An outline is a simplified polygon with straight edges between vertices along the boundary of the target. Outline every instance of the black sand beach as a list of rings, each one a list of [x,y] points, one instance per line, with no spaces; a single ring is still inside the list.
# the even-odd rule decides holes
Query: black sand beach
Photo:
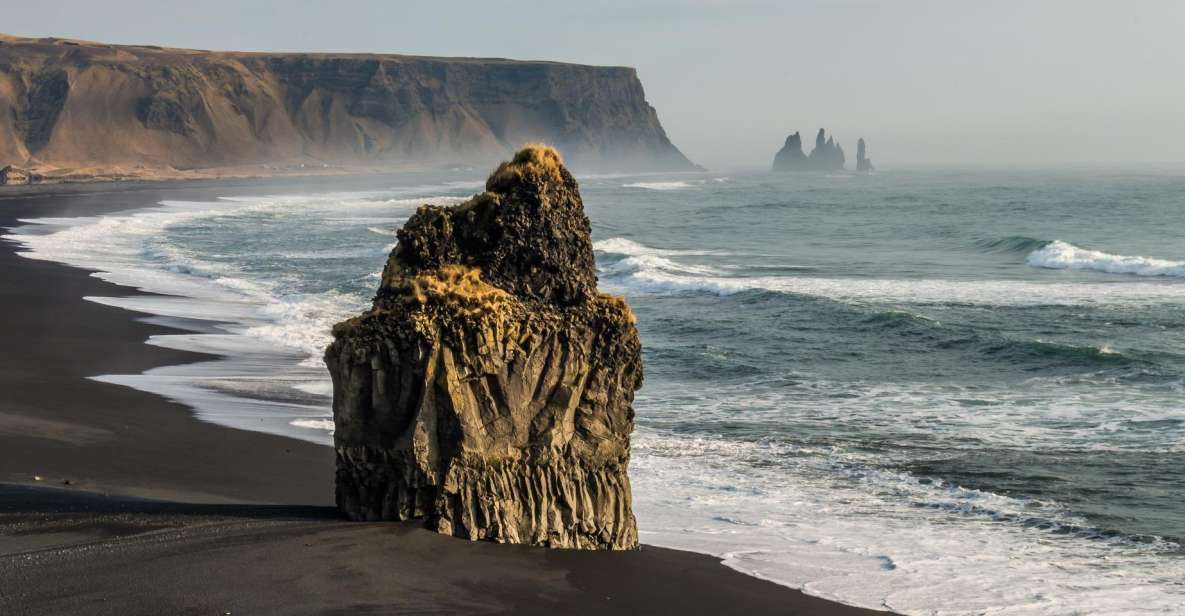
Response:
[[[137,321],[133,313],[82,300],[85,295],[128,295],[133,291],[98,281],[86,272],[17,256],[11,243],[0,244],[0,392],[0,614],[393,614],[413,613],[864,614],[883,613],[841,606],[733,571],[709,556],[652,547],[629,553],[570,552],[467,542],[437,535],[410,524],[366,524],[341,521],[332,506],[333,453],[330,448],[281,437],[226,428],[195,420],[188,408],[145,393],[86,379],[99,374],[139,372],[151,367],[194,361],[201,356],[144,345],[145,338],[166,328]],[[146,206],[203,187],[179,183],[89,194],[0,196],[0,227],[11,228],[19,218],[89,214]]]

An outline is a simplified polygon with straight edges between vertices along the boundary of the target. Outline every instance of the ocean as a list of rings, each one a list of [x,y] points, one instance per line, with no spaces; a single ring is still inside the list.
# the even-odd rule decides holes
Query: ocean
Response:
[[[637,395],[631,473],[642,542],[711,553],[738,570],[844,603],[917,614],[1181,614],[1185,603],[1185,175],[1126,171],[1008,171],[904,170],[866,174],[709,173],[578,177],[592,224],[601,289],[626,297],[636,313],[644,347],[645,383]],[[210,352],[223,358],[97,379],[152,391],[191,405],[203,420],[330,444],[332,389],[321,359],[331,325],[368,307],[396,230],[421,203],[456,204],[482,188],[481,178],[436,174],[404,175],[262,194],[238,187],[209,188],[199,200],[162,201],[157,208],[93,217],[31,220],[12,233],[30,256],[97,270],[97,277],[157,294],[88,299],[143,312],[189,333],[153,337],[148,344]]]

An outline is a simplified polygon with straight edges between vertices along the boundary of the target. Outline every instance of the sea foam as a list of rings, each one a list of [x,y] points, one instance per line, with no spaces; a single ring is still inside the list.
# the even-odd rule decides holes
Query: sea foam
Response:
[[[1185,575],[1183,562],[1160,557],[1153,545],[1102,540],[1071,531],[1083,523],[1054,504],[1018,499],[871,467],[843,452],[798,447],[772,440],[741,442],[730,439],[673,434],[642,427],[635,434],[631,468],[635,507],[643,543],[702,552],[720,557],[729,567],[828,599],[904,614],[1022,614],[1026,615],[1176,613],[1185,605],[1185,599],[1164,582]],[[1098,574],[1100,558],[1124,575],[1113,577]]]
[[[86,297],[91,301],[158,316],[174,327],[193,329],[194,333],[155,335],[148,344],[221,356],[218,360],[155,369],[139,375],[105,375],[96,379],[146,390],[190,405],[202,419],[235,427],[275,432],[317,442],[327,443],[329,427],[321,420],[307,419],[327,414],[328,383],[321,358],[333,323],[364,308],[368,296],[332,290],[305,293],[285,286],[285,281],[242,270],[233,263],[190,252],[168,239],[171,227],[220,220],[267,220],[305,212],[328,224],[375,225],[373,232],[392,230],[423,203],[457,203],[465,197],[438,194],[441,189],[468,188],[471,182],[378,191],[249,197],[223,197],[213,201],[162,201],[154,208],[90,217],[34,219],[4,237],[22,244],[22,256],[59,262],[91,270],[96,278],[152,294],[126,297]],[[297,244],[268,249],[262,244],[252,248],[251,257],[259,262],[295,263],[325,259],[368,259],[372,251],[377,264],[390,246],[314,249]],[[368,275],[362,285],[370,289],[373,279]],[[429,196],[410,196],[418,190]]]

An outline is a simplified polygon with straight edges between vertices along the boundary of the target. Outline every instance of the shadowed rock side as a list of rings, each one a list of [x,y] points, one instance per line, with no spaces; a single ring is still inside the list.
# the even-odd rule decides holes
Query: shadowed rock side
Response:
[[[632,399],[642,380],[640,345],[632,313],[622,299],[598,293],[589,225],[575,181],[552,148],[530,145],[490,175],[485,192],[455,207],[422,206],[400,231],[371,311],[337,325],[325,358],[333,378],[338,508],[356,520],[400,520],[423,517],[437,532],[472,539],[578,549],[634,549],[638,542],[627,471],[633,419]]]
[[[508,156],[520,144],[541,139],[557,145],[573,165],[588,171],[690,170],[695,168],[668,139],[634,69],[533,61],[364,54],[298,54],[218,52],[0,36],[0,166],[11,164],[54,178],[120,174],[134,176],[169,170],[176,172],[266,164],[278,167],[359,167],[489,165]]]
[[[800,134],[796,132],[788,137],[783,147],[775,156],[772,168],[775,171],[828,171],[844,169],[845,157],[842,147],[831,138],[826,136],[825,129],[820,128],[817,134],[815,146],[809,156],[804,155]]]

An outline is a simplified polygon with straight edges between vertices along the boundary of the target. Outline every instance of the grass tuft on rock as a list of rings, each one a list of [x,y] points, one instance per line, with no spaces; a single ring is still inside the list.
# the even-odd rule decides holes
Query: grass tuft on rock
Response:
[[[401,292],[404,303],[413,306],[437,306],[469,316],[499,315],[505,312],[512,299],[509,293],[484,281],[478,268],[450,264],[433,271],[424,272],[412,277],[400,278],[396,283]]]
[[[563,182],[564,164],[560,153],[553,147],[538,142],[526,145],[516,153],[512,160],[501,163],[487,181],[486,190],[494,192],[502,192],[526,181],[538,183]]]

